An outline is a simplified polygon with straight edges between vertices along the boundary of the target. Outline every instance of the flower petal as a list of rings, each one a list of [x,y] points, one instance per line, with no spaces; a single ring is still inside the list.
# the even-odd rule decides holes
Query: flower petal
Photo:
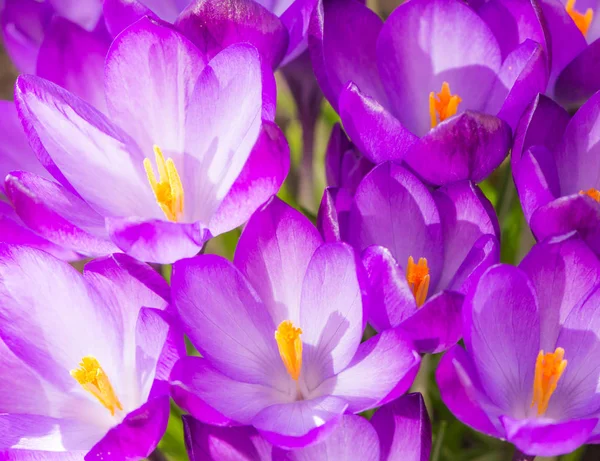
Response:
[[[317,226],[323,238],[327,242],[347,241],[348,225],[348,216],[353,199],[348,189],[342,188],[329,187],[325,189],[319,209],[317,219]]]

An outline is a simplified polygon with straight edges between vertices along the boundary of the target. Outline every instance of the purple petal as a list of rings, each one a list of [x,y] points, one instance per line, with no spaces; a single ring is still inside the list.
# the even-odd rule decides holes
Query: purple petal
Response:
[[[2,29],[2,39],[10,57],[20,72],[26,73],[35,73],[38,53],[45,31],[49,24],[53,13],[53,8],[46,2],[40,2],[36,0],[4,0],[0,22]]]
[[[436,379],[443,402],[460,421],[478,431],[496,437],[503,437],[503,429],[495,427],[500,424],[493,419],[493,414],[499,411],[493,407],[487,396],[483,392],[472,359],[462,347],[457,345],[450,349],[442,358],[436,372]]]
[[[365,250],[362,256],[362,262],[365,267],[369,281],[369,323],[379,332],[399,325],[409,317],[417,312],[417,308],[414,296],[408,285],[405,273],[387,249],[380,246],[371,246]]]
[[[323,238],[327,242],[334,242],[347,240],[348,224],[348,216],[353,199],[348,190],[344,188],[329,187],[325,189],[319,209],[317,219],[317,226]]]
[[[211,0],[202,0],[193,3],[181,14],[176,22],[176,27],[194,43],[209,60],[227,46],[237,43],[246,42],[255,46],[268,65],[274,69],[278,66],[284,57],[288,47],[288,33],[280,19],[257,2],[249,0],[234,0],[226,2]]]
[[[474,364],[480,376],[482,387],[493,403],[504,411],[515,417],[525,417],[530,409],[536,357],[540,349],[540,321],[537,301],[533,287],[526,274],[518,268],[506,265],[498,265],[489,269],[481,278],[476,288],[466,296],[463,309],[464,325],[464,338],[467,349],[472,355]]]
[[[104,0],[103,5],[103,12],[106,25],[108,30],[112,37],[115,37],[126,28],[143,17],[148,16],[154,19],[159,19],[151,10],[138,0]]]
[[[409,131],[389,112],[378,102],[365,94],[351,81],[341,92],[339,99],[339,110],[344,126],[352,140],[366,157],[374,163],[379,163],[389,160],[402,160],[409,149],[416,141],[417,137]]]
[[[348,405],[344,400],[334,396],[324,396],[309,400],[301,400],[291,403],[277,404],[267,407],[254,417],[252,423],[266,440],[278,446],[285,448],[301,448],[308,445],[317,443],[329,436],[337,425]]]
[[[285,59],[283,60],[282,65],[285,65],[296,59],[307,50],[308,42],[308,31],[312,13],[316,6],[319,0],[285,0],[277,2],[272,11],[280,16],[281,21],[288,31],[289,41]],[[287,8],[280,14],[277,12],[283,8]]]
[[[598,63],[600,59],[600,41],[596,40],[588,46],[569,63],[561,72],[556,80],[555,89],[555,99],[565,107],[577,108],[587,101],[592,95],[600,89],[600,83],[596,76],[600,70]]]
[[[272,446],[259,435],[256,430],[249,426],[224,428],[205,424],[185,414],[183,420],[186,446],[190,461],[271,461]]]
[[[7,178],[5,184],[6,192],[16,211],[19,216],[27,226],[41,236],[62,247],[82,254],[93,255],[105,255],[109,253],[118,252],[118,248],[109,241],[105,226],[104,219],[79,198],[55,182],[48,180],[31,173],[21,172],[13,172]]]
[[[86,451],[55,452],[45,451],[41,451],[26,449],[14,449],[16,450],[0,451],[0,455],[4,461],[42,461],[40,460],[49,461],[83,461]]]
[[[234,379],[254,383],[269,384],[275,380],[288,381],[288,376],[279,355],[276,342],[273,336],[277,326],[243,275],[229,261],[214,255],[203,255],[195,258],[178,261],[174,266],[172,278],[173,300],[185,327],[185,332],[201,353],[216,369]]]
[[[408,166],[427,182],[437,185],[442,185],[467,179],[477,182],[482,181],[503,161],[507,154],[511,143],[511,130],[508,124],[495,116],[468,111],[443,122],[426,134],[413,145],[406,155],[404,159]]]
[[[498,220],[492,205],[477,186],[467,180],[437,189],[433,194],[440,216],[444,240],[444,265],[439,283],[432,287],[432,292],[437,292],[448,288],[454,282],[456,274],[477,241],[484,235],[500,236]],[[457,290],[461,286],[456,286]]]
[[[325,96],[335,109],[338,109],[338,97],[349,81],[354,82],[369,97],[377,101],[381,105],[387,107],[387,98],[379,77],[376,55],[376,42],[383,25],[381,19],[372,11],[359,1],[337,0],[333,1],[319,2],[312,16],[309,31],[309,48],[316,77]],[[355,30],[360,30],[362,34],[356,34]]]
[[[577,194],[557,199],[537,209],[531,217],[530,225],[533,233],[539,241],[551,236],[557,236],[577,230],[586,243],[598,254],[600,254],[600,205],[589,197]]]
[[[95,29],[102,15],[102,6],[103,0],[94,0],[83,2],[76,0],[49,0],[49,2],[53,7],[57,15],[63,17],[89,31]]]
[[[420,365],[420,355],[413,350],[410,342],[400,334],[399,329],[389,329],[375,336],[360,345],[354,358],[347,368],[337,375],[322,383],[316,391],[342,397],[349,405],[347,411],[357,413],[381,405],[394,399],[406,392],[413,382]]]
[[[560,331],[565,321],[573,309],[590,294],[591,290],[596,286],[600,273],[600,261],[578,235],[574,234],[563,238],[543,242],[534,246],[523,260],[519,266],[529,277],[537,295],[540,312],[541,342],[540,347],[546,351],[553,351]]]
[[[417,393],[403,396],[377,410],[371,419],[371,423],[377,432],[379,438],[381,450],[381,460],[386,461],[402,460],[409,461],[428,461],[431,449],[431,425],[422,395]]]
[[[3,180],[9,172],[16,170],[21,170],[33,173],[47,178],[51,176],[48,173],[42,166],[30,147],[17,113],[15,104],[11,101],[0,101],[0,134],[3,140],[0,146],[0,180]],[[0,191],[3,191],[4,184],[0,184]]]
[[[290,163],[289,148],[286,140],[280,129],[273,123],[263,122],[260,135],[243,169],[216,212],[209,225],[212,234],[217,235],[230,230],[246,222],[255,210],[278,192],[288,173]]]
[[[72,94],[49,82],[34,76],[20,76],[16,84],[15,95],[18,109],[30,142],[39,158],[49,171],[64,185],[70,184],[94,209],[104,216],[140,216],[159,218],[164,217],[154,198],[143,167],[144,156],[132,139],[97,110]]]
[[[552,423],[547,420],[533,419],[518,420],[506,416],[501,419],[505,428],[508,440],[524,453],[542,456],[555,456],[570,453],[586,443],[598,421],[598,418],[570,421],[565,421]]]
[[[210,232],[200,223],[177,223],[161,220],[143,220],[136,218],[106,218],[106,228],[113,243],[123,251],[139,260],[163,264],[170,264],[180,259],[193,256],[199,253],[205,243],[211,236]]]
[[[175,366],[171,375],[171,384],[176,402],[181,405],[196,418],[210,424],[222,424],[226,422],[225,417],[242,424],[250,424],[253,418],[264,409],[288,400],[277,390],[261,384],[252,384],[234,380],[219,372],[210,365],[206,359],[195,357],[183,357]],[[186,393],[192,393],[198,400],[179,400],[177,397]],[[220,414],[221,419],[216,421],[215,416]],[[290,403],[282,403],[285,408]],[[182,389],[183,394],[176,391]],[[184,406],[191,403],[193,406]]]
[[[85,100],[106,114],[106,101],[102,76],[104,72],[104,61],[111,41],[105,32],[91,32],[68,20],[61,17],[55,17],[46,32],[44,41],[41,46],[37,64],[37,75],[53,82]]]
[[[500,261],[500,243],[494,235],[487,234],[481,236],[474,244],[455,274],[448,288],[455,291],[465,294],[476,284],[483,273],[490,267]]]
[[[121,424],[111,429],[102,440],[95,445],[85,457],[86,461],[116,457],[125,461],[138,459],[148,456],[158,444],[166,429],[170,410],[170,404],[168,396],[164,396],[149,401],[134,411],[128,414]]]
[[[405,127],[418,136],[426,135],[430,128],[430,119],[428,97],[431,91],[439,92],[443,82],[448,82],[453,93],[459,95],[462,100],[459,110],[483,111],[501,64],[501,53],[495,37],[482,19],[466,5],[458,1],[448,0],[418,1],[402,4],[387,20],[379,36],[377,47],[378,63],[383,83],[391,103],[394,114]],[[465,40],[464,30],[469,30],[469,40]]]
[[[280,461],[306,461],[325,460],[348,461],[358,460],[365,461],[380,461],[379,440],[373,426],[363,417],[352,415],[344,415],[334,430],[323,442],[303,448],[286,452],[282,450],[274,450],[273,460]]]
[[[363,314],[362,295],[357,266],[353,249],[344,243],[323,244],[314,253],[309,264],[302,284],[299,325],[303,329],[302,342],[304,346],[302,373],[309,389],[313,389],[325,379],[343,370],[352,360],[361,340],[363,329]]]
[[[439,281],[442,270],[443,255],[442,232],[438,210],[429,190],[414,176],[402,167],[393,163],[385,163],[372,170],[363,180],[359,186],[355,195],[355,202],[350,212],[349,225],[349,241],[360,251],[374,244],[388,248],[401,267],[405,266],[410,256],[417,260],[422,257],[426,258],[430,267],[431,286],[435,287]]]
[[[235,265],[246,277],[268,310],[275,326],[285,320],[290,320],[297,326],[300,321],[300,306],[302,285],[307,269],[315,251],[323,243],[318,232],[306,217],[277,198],[273,198],[270,202],[253,215],[244,229],[237,246],[234,261]]]
[[[404,332],[405,336],[411,340],[418,351],[422,353],[438,353],[444,351],[458,342],[462,336],[462,308],[464,296],[459,293],[444,290],[431,298],[411,316],[402,322],[399,328]]]

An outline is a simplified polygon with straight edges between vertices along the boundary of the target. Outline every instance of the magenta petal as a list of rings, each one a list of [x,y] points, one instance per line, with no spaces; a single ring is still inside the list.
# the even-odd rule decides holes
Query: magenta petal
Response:
[[[90,103],[102,112],[107,113],[103,79],[105,58],[111,41],[105,32],[91,32],[61,17],[55,17],[46,32],[44,41],[41,46],[37,64],[37,75],[57,84]]]
[[[15,208],[16,212],[26,225],[40,235],[52,242],[65,248],[87,255],[105,255],[109,253],[118,252],[118,248],[109,241],[105,228],[104,219],[79,198],[55,182],[39,177],[32,173],[20,172],[14,172],[7,177],[5,185],[7,194]]]
[[[371,423],[377,432],[380,444],[382,461],[428,461],[431,449],[431,424],[425,403],[420,393],[406,395],[378,409],[371,419]]]
[[[506,431],[506,438],[524,453],[541,456],[556,456],[569,453],[577,449],[587,441],[598,422],[598,418],[557,422],[551,422],[547,420],[533,419],[518,420],[505,416],[500,419]]]
[[[0,458],[6,461],[78,461],[82,461],[86,452],[85,450],[80,451],[60,452],[54,452],[25,449],[15,449],[13,450],[4,451],[0,450]]]
[[[348,190],[344,188],[329,187],[325,189],[319,209],[317,219],[317,226],[323,238],[327,242],[343,241],[347,240],[348,215],[350,210],[353,198]]]
[[[435,185],[442,185],[466,179],[479,182],[486,178],[506,157],[511,141],[511,130],[508,124],[502,120],[494,116],[476,112],[467,111],[443,122],[426,134],[411,147],[404,159],[407,164],[421,177],[426,181]]]
[[[250,0],[232,0],[225,2],[218,0],[202,0],[193,3],[181,14],[175,24],[177,28],[193,42],[209,60],[228,45],[243,42],[250,43],[256,47],[263,58],[274,70],[284,57],[288,47],[288,33],[280,19],[257,2]]]
[[[418,138],[409,131],[389,112],[377,101],[366,95],[351,81],[341,92],[339,99],[339,110],[344,126],[350,137],[360,150],[368,159],[377,164],[389,160],[402,160],[409,149]]]
[[[440,390],[441,397],[444,403],[460,421],[476,430],[495,437],[503,437],[503,431],[495,426],[486,410],[492,407],[490,402],[481,390],[481,385],[472,360],[464,349],[457,345],[450,349],[442,358],[436,371],[436,381]]]
[[[200,223],[177,223],[160,220],[144,220],[136,218],[106,218],[106,226],[111,239],[122,251],[140,260],[162,264],[170,264],[180,259],[196,255],[202,248],[204,244],[211,236],[210,232]]]
[[[399,266],[388,249],[380,246],[372,246],[363,251],[362,261],[366,269],[369,281],[369,323],[378,331],[398,326],[405,320],[416,312],[417,308],[414,296],[408,285],[404,270]]]
[[[324,439],[333,431],[347,407],[347,403],[343,399],[333,396],[324,396],[309,400],[300,400],[292,403],[276,404],[266,408],[255,416],[252,423],[267,440],[275,445],[285,448],[299,448],[316,443]]]
[[[354,358],[347,368],[337,375],[322,383],[318,391],[340,397],[349,403],[348,411],[356,413],[381,405],[394,399],[406,392],[412,384],[420,365],[420,355],[413,350],[411,342],[405,338],[399,329],[389,329],[371,338],[360,345]]]
[[[289,41],[285,59],[283,60],[282,65],[286,65],[296,59],[307,50],[308,43],[308,39],[307,35],[312,13],[318,2],[317,0],[285,0],[276,3],[271,9],[272,12],[279,16],[281,21],[286,28],[288,32]],[[287,6],[286,10],[280,14],[278,12],[279,8]]]
[[[215,236],[232,229],[246,222],[255,210],[278,192],[281,185],[287,176],[290,164],[289,149],[286,139],[280,129],[273,123],[263,121],[260,135],[243,169],[212,219],[209,227],[211,232]]]
[[[170,404],[168,395],[151,400],[127,415],[123,422],[109,431],[104,438],[97,443],[85,457],[86,461],[109,459],[113,457],[126,461],[133,461],[148,456],[158,444],[166,429],[170,411]]]
[[[464,296],[458,292],[443,291],[430,299],[411,316],[401,323],[399,328],[403,331],[406,337],[413,341],[415,348],[421,353],[438,353],[444,351],[458,342],[462,336],[462,307]]]
[[[137,0],[104,0],[103,5],[103,12],[106,25],[111,36],[115,37],[126,28],[140,19],[145,16],[149,16],[153,18],[157,18],[155,14],[141,2]]]
[[[382,21],[373,11],[357,0],[335,0],[331,1],[319,2],[312,16],[309,31],[309,49],[316,77],[325,96],[335,109],[339,108],[338,99],[342,91],[351,80],[369,97],[377,101],[379,105],[387,106],[387,97],[381,83],[377,67],[376,42],[383,25]],[[360,30],[362,34],[356,34],[355,30]]]

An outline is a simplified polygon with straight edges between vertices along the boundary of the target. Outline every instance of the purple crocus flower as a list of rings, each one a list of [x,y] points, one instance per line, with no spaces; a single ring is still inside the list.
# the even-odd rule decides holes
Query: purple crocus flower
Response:
[[[101,85],[96,84],[103,72],[104,58],[110,44],[110,38],[105,28],[102,16],[102,0],[6,0],[3,8],[0,7],[0,23],[4,43],[11,58],[20,72],[40,75],[66,88],[104,110],[104,99]]]
[[[309,41],[313,64],[317,78],[326,97],[339,112],[346,131],[362,153],[375,163],[391,160],[403,160],[422,178],[432,184],[439,185],[466,179],[481,181],[504,160],[511,142],[511,127],[515,126],[522,112],[538,92],[545,90],[547,77],[545,55],[541,46],[530,40],[525,41],[503,59],[499,45],[492,31],[472,9],[459,0],[414,0],[400,5],[384,23],[367,7],[355,0],[333,0],[322,2],[314,14]]]
[[[421,352],[439,352],[454,344],[461,336],[461,309],[464,293],[489,266],[499,261],[498,222],[492,206],[477,187],[467,180],[431,191],[411,173],[398,164],[388,162],[377,166],[360,183],[354,196],[326,193],[319,216],[321,231],[329,240],[341,239],[350,243],[360,252],[370,279],[369,322],[378,331],[399,326]]]
[[[320,441],[333,429],[345,412],[356,413],[385,403],[404,393],[412,383],[420,363],[420,357],[396,330],[388,330],[360,344],[366,319],[363,311],[362,294],[363,275],[356,263],[353,250],[344,243],[324,243],[315,227],[302,215],[275,197],[271,202],[254,214],[243,231],[232,263],[219,256],[204,255],[174,263],[172,279],[173,298],[187,334],[204,358],[186,357],[178,362],[171,376],[173,399],[196,418],[206,423],[220,425],[240,424],[254,426],[270,443],[287,448],[297,448]]]
[[[166,427],[170,411],[168,377],[173,364],[182,352],[182,338],[170,326],[169,289],[165,281],[151,268],[125,255],[115,255],[89,262],[82,275],[70,266],[41,251],[21,246],[0,244],[0,364],[3,370],[0,380],[0,459],[107,459],[136,460],[146,456],[155,448]]]
[[[354,415],[343,415],[339,424],[325,441],[306,448],[290,451],[275,447],[267,441],[254,429],[248,426],[228,428],[206,425],[189,416],[183,416],[187,450],[191,461],[324,461],[328,460],[345,461],[423,461],[428,459],[431,447],[431,428],[426,408],[421,394],[409,394],[383,406],[376,411],[370,422],[364,418]]]
[[[513,175],[526,218],[535,236],[539,241],[549,236],[558,235],[577,229],[590,247],[600,254],[600,184],[597,172],[600,167],[600,161],[597,129],[600,125],[600,93],[596,93],[570,120],[567,112],[545,96],[539,96],[524,116],[519,126],[512,156]]]
[[[598,319],[600,263],[595,255],[575,233],[535,245],[518,267],[498,265],[489,269],[467,295],[463,311],[465,349],[457,345],[446,353],[437,369],[437,380],[443,401],[461,421],[479,431],[495,437],[506,439],[527,455],[553,456],[570,452],[585,443],[594,443],[600,440],[597,384],[599,365]]]
[[[176,31],[143,18],[125,31],[113,42],[106,61],[105,75],[106,97],[110,118],[79,98],[49,82],[35,76],[20,76],[16,85],[17,106],[31,144],[40,160],[59,183],[53,183],[31,173],[15,172],[6,181],[7,194],[22,220],[37,233],[66,248],[85,254],[104,254],[121,250],[141,260],[165,263],[196,254],[207,239],[241,225],[256,208],[277,191],[287,173],[290,158],[285,139],[272,120],[271,108],[263,104],[260,59],[253,46],[244,44],[229,46],[207,63],[194,45]]]

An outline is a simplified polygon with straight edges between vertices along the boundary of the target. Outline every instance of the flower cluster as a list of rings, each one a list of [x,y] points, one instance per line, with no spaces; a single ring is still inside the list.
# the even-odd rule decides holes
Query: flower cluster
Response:
[[[444,445],[445,427],[457,438],[466,426],[516,446],[514,460],[563,455],[600,439],[600,306],[600,3],[581,0],[407,0],[385,18],[359,0],[4,0],[0,2],[0,37],[17,73],[12,100],[0,101],[0,449],[0,460],[180,460],[164,446],[178,426],[190,460],[322,460],[409,461],[472,459],[459,440],[459,453]]]

